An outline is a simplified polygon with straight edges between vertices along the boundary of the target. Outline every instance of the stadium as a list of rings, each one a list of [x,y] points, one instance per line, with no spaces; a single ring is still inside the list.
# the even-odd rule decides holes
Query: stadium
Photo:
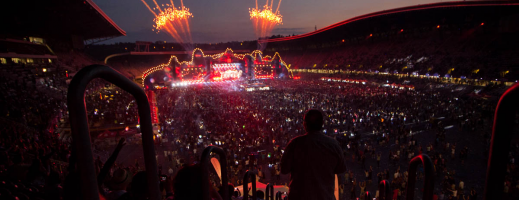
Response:
[[[304,9],[294,13],[291,2],[272,1],[251,3],[246,21],[234,11],[246,3],[214,5],[192,1],[169,1],[105,2],[94,0],[55,0],[32,2],[14,1],[1,3],[0,56],[0,122],[0,199],[202,199],[354,199],[464,199],[519,199],[519,169],[514,159],[519,157],[519,141],[517,135],[517,103],[519,99],[519,1],[454,1],[419,4],[413,2],[380,10],[343,18],[335,23],[296,34],[284,33],[296,22],[330,15],[303,17]],[[217,9],[222,5],[226,12],[201,21],[196,17]],[[342,4],[357,8],[355,3],[334,3],[329,4],[330,12],[343,12]],[[213,24],[229,30],[228,35],[218,33]],[[209,35],[200,33],[200,28],[212,29]],[[140,24],[152,30],[141,31]],[[240,34],[255,35],[241,38]]]

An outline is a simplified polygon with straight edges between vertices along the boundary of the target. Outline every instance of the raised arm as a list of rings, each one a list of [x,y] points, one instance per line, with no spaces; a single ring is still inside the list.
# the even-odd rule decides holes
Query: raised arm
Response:
[[[121,138],[117,146],[110,157],[109,158],[106,162],[98,175],[97,179],[99,187],[100,187],[108,174],[110,170],[114,164],[119,153],[123,146],[126,145],[125,140],[125,138]]]

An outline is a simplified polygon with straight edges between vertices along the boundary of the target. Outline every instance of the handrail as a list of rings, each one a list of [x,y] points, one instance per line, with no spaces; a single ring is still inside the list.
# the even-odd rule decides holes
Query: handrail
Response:
[[[416,178],[416,172],[419,164],[423,165],[425,177],[424,182],[424,187],[423,200],[433,200],[434,182],[434,168],[433,163],[428,155],[422,154],[415,157],[411,160],[409,164],[408,175],[408,183],[406,199],[410,200],[414,199],[414,194]]]
[[[203,168],[202,173],[203,180],[207,180],[202,182],[202,187],[203,187],[205,191],[209,191],[210,186],[208,181],[209,179],[209,167],[212,166],[211,162],[211,158],[210,154],[215,153],[219,155],[221,170],[221,176],[222,186],[227,187],[228,183],[227,168],[227,158],[224,150],[215,146],[207,146],[209,147],[205,148],[202,154],[200,162]],[[230,196],[229,195],[228,189],[223,189],[223,194],[222,198],[227,200]],[[204,192],[203,197],[204,200],[210,200],[210,193],[208,192]]]
[[[391,195],[390,184],[388,180],[381,180],[378,187],[379,189],[379,198],[382,200],[391,200]]]
[[[243,200],[248,200],[249,198],[248,194],[249,192],[248,188],[249,178],[252,179],[252,199],[255,200],[257,199],[256,194],[256,175],[254,172],[247,170],[244,176],[243,181],[243,189],[244,193]]]
[[[272,183],[268,183],[266,187],[266,195],[265,193],[266,198],[264,199],[269,200],[274,200],[274,188]]]
[[[70,84],[68,89],[67,102],[70,117],[71,133],[73,140],[73,146],[77,154],[77,167],[80,180],[79,182],[80,192],[79,196],[83,199],[99,199],[99,194],[91,144],[85,101],[84,97],[86,88],[89,82],[96,78],[101,78],[114,84],[131,94],[136,100],[140,121],[140,125],[142,133],[142,140],[149,195],[151,200],[161,200],[159,187],[158,170],[155,155],[152,126],[149,103],[145,93],[142,88],[113,69],[107,66],[101,65],[90,65],[82,69],[75,75]]]
[[[276,193],[276,197],[275,200],[282,200],[282,193],[283,192],[279,191]]]
[[[504,189],[504,185],[506,172],[506,167],[508,159],[508,154],[510,150],[510,142],[512,138],[511,130],[513,130],[515,126],[514,122],[518,108],[519,96],[519,84],[516,84],[511,87],[502,95],[496,108],[494,120],[489,156],[487,166],[486,178],[484,195],[484,199],[488,200],[491,199],[502,199],[502,194]]]

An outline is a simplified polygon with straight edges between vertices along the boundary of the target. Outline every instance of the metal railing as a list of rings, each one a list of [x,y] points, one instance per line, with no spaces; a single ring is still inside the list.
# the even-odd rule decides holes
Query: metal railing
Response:
[[[266,187],[265,198],[266,196],[265,200],[274,200],[274,188],[272,183],[268,183]]]
[[[227,164],[227,158],[224,150],[215,146],[210,146],[206,148],[205,148],[201,156],[201,160],[200,162],[203,169],[202,172],[204,173],[202,174],[203,180],[209,180],[209,170],[211,165],[212,167],[211,158],[211,153],[216,153],[219,157],[220,161],[221,173],[221,177],[222,185],[224,188],[222,192],[223,196],[221,197],[226,200],[229,199],[229,190],[224,187],[228,187]],[[202,188],[203,187],[205,191],[209,191],[210,186],[208,181],[203,181],[202,184]],[[209,200],[211,199],[210,194],[209,192],[204,192],[203,197],[204,200]]]
[[[276,196],[275,200],[282,200],[282,195],[284,194],[280,191],[277,192],[275,198]]]
[[[149,103],[145,93],[141,87],[113,69],[107,66],[101,65],[91,65],[82,69],[75,75],[70,84],[68,90],[67,102],[70,118],[71,133],[73,140],[73,147],[76,153],[77,158],[77,168],[80,180],[79,182],[80,192],[78,195],[82,199],[99,199],[99,193],[91,145],[91,140],[89,131],[86,107],[85,102],[85,91],[87,86],[90,81],[96,78],[101,78],[117,86],[131,94],[136,100],[138,107],[142,137],[143,150],[148,186],[149,196],[151,200],[161,200],[159,185],[158,171],[155,156],[152,126]]]
[[[518,110],[519,96],[519,84],[515,84],[506,91],[501,97],[495,111],[494,121],[489,155],[487,167],[485,187],[484,195],[484,199],[502,199],[506,172],[506,167],[508,160],[508,156],[510,149],[510,141],[512,140],[513,132],[515,125],[516,114]]]
[[[256,194],[256,174],[253,172],[248,170],[245,174],[243,180],[243,189],[244,193],[243,196],[243,200],[248,200],[249,198],[249,194],[248,196],[249,190],[248,188],[249,178],[252,180],[252,190],[251,188],[252,195],[252,199],[255,200],[257,199]]]
[[[381,180],[378,186],[379,190],[379,198],[382,200],[391,200],[391,195],[390,184],[388,180]]]
[[[425,154],[422,154],[415,157],[411,160],[409,164],[408,175],[408,185],[406,195],[407,200],[414,200],[414,194],[416,179],[416,174],[419,164],[422,164],[424,169],[424,185],[423,200],[433,200],[434,184],[434,166],[429,156]]]

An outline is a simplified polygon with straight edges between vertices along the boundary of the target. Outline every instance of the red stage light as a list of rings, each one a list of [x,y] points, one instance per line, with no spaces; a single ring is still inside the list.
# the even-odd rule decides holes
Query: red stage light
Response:
[[[403,32],[405,30],[401,29],[400,32]]]
[[[485,23],[481,23],[481,26],[485,25],[483,24]]]
[[[370,34],[370,37],[372,37],[372,34]]]
[[[440,25],[438,25],[437,28],[440,28]]]

